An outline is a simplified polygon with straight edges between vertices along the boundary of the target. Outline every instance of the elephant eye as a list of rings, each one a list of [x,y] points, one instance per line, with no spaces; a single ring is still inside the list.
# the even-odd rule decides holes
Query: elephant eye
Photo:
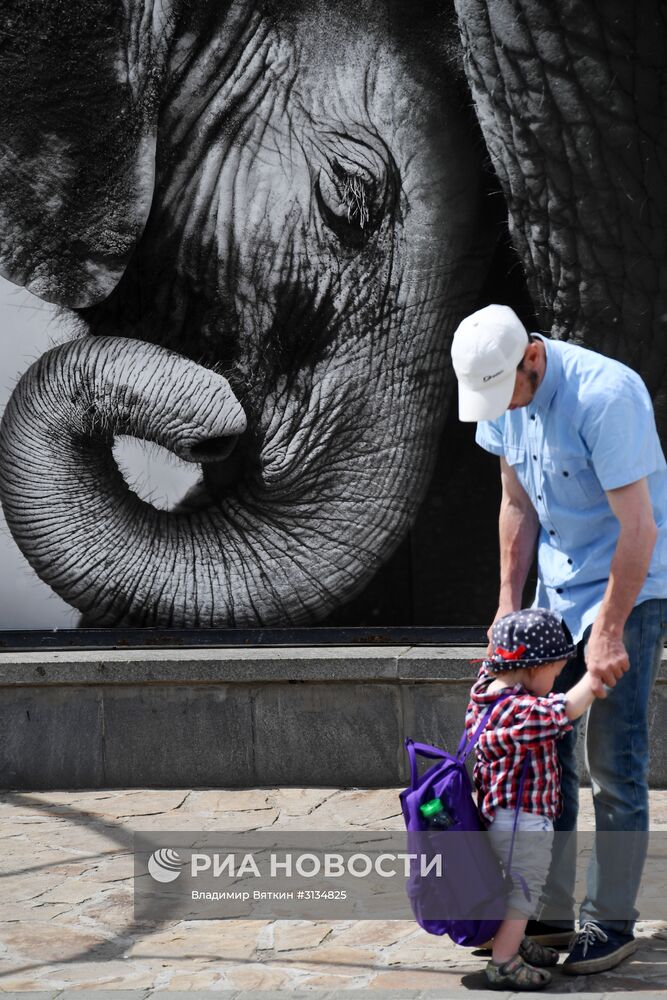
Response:
[[[320,171],[316,186],[316,199],[322,219],[344,245],[358,247],[363,246],[377,229],[383,217],[385,204],[385,183],[374,176],[365,168],[351,163],[347,163],[338,158],[331,158]]]

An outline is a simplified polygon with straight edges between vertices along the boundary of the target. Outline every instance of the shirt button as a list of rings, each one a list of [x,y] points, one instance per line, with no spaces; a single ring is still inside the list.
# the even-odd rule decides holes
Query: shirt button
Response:
[[[542,500],[542,495],[538,494],[537,497],[538,500]]]
[[[571,565],[573,564],[573,560],[570,558],[569,557],[567,561],[569,565]]]
[[[559,594],[562,594],[563,590],[562,588],[556,588],[556,592]]]
[[[565,470],[564,469],[563,474],[566,478],[567,477],[569,476],[569,472]]]
[[[530,419],[534,421],[536,418],[536,416],[535,415],[531,415]]]
[[[555,535],[555,530],[551,529],[549,532],[550,535]]]
[[[537,456],[536,455],[532,455],[533,460],[537,460]]]

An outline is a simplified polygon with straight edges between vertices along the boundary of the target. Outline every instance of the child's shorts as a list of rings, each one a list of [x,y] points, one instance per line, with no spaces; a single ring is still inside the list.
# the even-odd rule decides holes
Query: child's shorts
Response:
[[[530,893],[530,901],[526,898],[520,881],[516,876],[506,904],[528,918],[535,916],[540,908],[540,896],[546,880],[550,864],[553,845],[553,822],[548,817],[520,810],[511,867],[514,874],[523,876]],[[505,869],[508,859],[516,809],[498,808],[488,830],[492,848]]]

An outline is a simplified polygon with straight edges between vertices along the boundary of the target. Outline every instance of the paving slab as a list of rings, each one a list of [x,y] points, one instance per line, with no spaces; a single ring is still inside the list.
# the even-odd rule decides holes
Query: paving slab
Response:
[[[328,991],[313,990],[303,991],[284,990],[258,991],[199,990],[195,991],[129,990],[101,991],[81,990],[29,991],[14,992],[1,990],[2,997],[8,1000],[59,1000],[70,997],[80,1000],[169,1000],[183,1000],[187,997],[196,1000],[339,1000],[350,996],[351,992],[338,990]],[[436,990],[423,991],[405,990],[353,990],[354,1000],[457,1000],[463,995],[461,990]],[[567,995],[551,988],[542,992],[494,993],[498,1000],[513,1000],[520,997],[524,1000],[535,1000],[546,995]],[[612,1000],[619,992],[593,992],[580,986],[572,992],[582,993],[590,1000]],[[621,990],[631,994],[633,1000],[647,1000],[664,995],[661,990]],[[465,989],[466,1000],[488,1000],[490,993],[485,989]]]
[[[403,830],[397,788],[267,788],[235,789],[217,788],[192,790],[135,788],[41,792],[3,792],[0,796],[0,978],[0,994],[54,1000],[71,995],[79,1000],[149,1000],[199,996],[230,1000],[272,1000],[278,998],[325,1000],[353,995],[355,1000],[435,1000],[488,997],[483,972],[488,956],[424,933],[413,920],[171,920],[159,925],[137,924],[133,918],[133,833],[142,830]],[[667,995],[667,921],[638,921],[639,949],[630,959],[604,975],[570,978],[555,970],[553,984],[538,995],[582,993],[590,999],[627,993],[637,999]],[[651,790],[651,822],[654,829],[667,828],[667,791]],[[593,829],[591,790],[581,789],[580,828]]]

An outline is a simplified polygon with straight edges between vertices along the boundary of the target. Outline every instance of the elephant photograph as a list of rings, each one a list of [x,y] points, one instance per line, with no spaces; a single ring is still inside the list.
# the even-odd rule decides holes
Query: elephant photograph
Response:
[[[0,21],[0,275],[51,309],[50,347],[21,369],[3,362],[4,384],[12,389],[0,427],[0,497],[7,525],[25,567],[75,612],[74,623],[95,627],[202,628],[305,625],[484,625],[492,619],[497,587],[498,460],[474,447],[474,426],[458,424],[450,346],[460,319],[490,301],[510,304],[530,329],[601,352],[636,369],[649,388],[663,445],[667,439],[667,12],[659,2],[491,0],[3,0]],[[172,503],[158,505],[128,482],[113,447],[124,437],[167,451],[192,470],[190,483]],[[16,335],[9,311],[0,311],[4,342]]]

